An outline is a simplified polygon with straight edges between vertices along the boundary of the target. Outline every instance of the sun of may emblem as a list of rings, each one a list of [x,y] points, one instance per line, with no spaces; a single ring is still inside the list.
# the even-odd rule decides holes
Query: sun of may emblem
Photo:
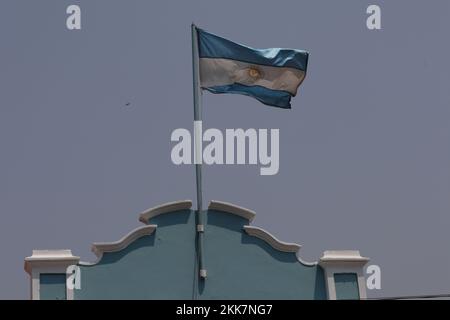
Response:
[[[256,80],[262,77],[262,74],[260,70],[256,67],[253,66],[248,68],[248,73],[249,77],[253,80]]]

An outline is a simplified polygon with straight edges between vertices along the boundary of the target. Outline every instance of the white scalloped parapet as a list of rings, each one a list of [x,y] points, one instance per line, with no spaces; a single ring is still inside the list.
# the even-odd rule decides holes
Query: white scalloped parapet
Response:
[[[178,201],[166,203],[146,210],[141,213],[139,217],[139,221],[145,224],[148,224],[150,219],[156,216],[166,213],[168,213],[176,211],[190,209],[192,206],[192,201],[190,200],[181,200],[183,201]]]
[[[280,251],[287,252],[297,253],[302,246],[298,244],[282,242],[268,232],[261,228],[252,226],[244,226],[244,229],[248,235],[254,236],[266,242],[274,248]]]
[[[230,203],[212,200],[209,204],[208,209],[209,210],[215,210],[230,213],[241,217],[246,219],[250,222],[253,220],[256,214],[254,211],[238,206],[234,205]]]
[[[33,250],[31,256],[25,258],[24,268],[27,273],[31,274],[31,270],[35,267],[41,267],[57,265],[74,265],[78,263],[80,259],[80,257],[72,255],[71,250],[67,249],[60,250]]]
[[[341,264],[348,264],[359,265],[364,266],[370,259],[366,257],[362,257],[359,251],[355,250],[328,250],[330,251],[325,251],[319,261],[319,264],[323,266]]]
[[[115,252],[123,249],[127,247],[131,243],[139,238],[143,236],[152,234],[156,229],[158,225],[146,225],[148,226],[143,226],[135,229],[129,233],[119,240],[114,242],[109,242],[93,243],[92,250],[99,260],[100,260],[104,252]]]

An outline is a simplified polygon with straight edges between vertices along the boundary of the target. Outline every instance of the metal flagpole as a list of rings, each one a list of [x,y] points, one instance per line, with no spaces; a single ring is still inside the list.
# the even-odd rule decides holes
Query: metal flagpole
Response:
[[[197,201],[196,224],[197,255],[198,263],[198,276],[202,279],[206,279],[207,273],[203,259],[203,238],[204,228],[202,206],[202,121],[201,98],[201,90],[199,80],[199,60],[198,43],[196,26],[192,23],[191,27],[192,37],[192,55],[193,77],[193,91],[194,113],[194,160],[196,171],[196,185]]]

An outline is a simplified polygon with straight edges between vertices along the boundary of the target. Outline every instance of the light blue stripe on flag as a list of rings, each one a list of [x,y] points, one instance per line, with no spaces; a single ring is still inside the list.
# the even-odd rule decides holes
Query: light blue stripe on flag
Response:
[[[226,93],[241,94],[245,95],[250,96],[258,100],[264,104],[271,106],[276,106],[282,108],[289,109],[291,105],[290,106],[291,95],[287,92],[277,90],[273,90],[260,86],[247,86],[239,84],[230,84],[232,85],[217,86],[205,88],[207,91],[214,93]]]
[[[201,29],[198,29],[199,53],[199,58],[222,58],[263,65],[270,66],[295,68],[306,72],[308,59],[308,53],[302,50],[278,48],[260,49],[254,49],[231,41],[207,32]]]
[[[290,108],[291,97],[295,96],[298,88],[303,81],[306,74],[309,54],[302,50],[277,48],[263,49],[256,49],[241,45],[197,28],[198,36],[200,75],[200,83],[202,88],[214,93],[232,93],[250,96],[267,105],[284,108]]]

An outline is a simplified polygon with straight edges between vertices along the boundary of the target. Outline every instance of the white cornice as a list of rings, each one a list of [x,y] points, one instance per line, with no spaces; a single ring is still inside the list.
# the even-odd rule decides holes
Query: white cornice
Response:
[[[71,250],[65,249],[61,250],[33,250],[32,255],[24,259],[25,261],[24,268],[27,273],[31,274],[31,270],[36,267],[43,267],[56,266],[60,265],[65,266],[73,265],[78,263],[81,258],[77,256],[73,256]]]
[[[225,202],[211,200],[209,204],[208,209],[209,210],[214,210],[221,211],[233,214],[241,217],[246,219],[250,222],[253,220],[256,214],[254,211],[229,203]]]
[[[115,252],[123,249],[127,247],[131,243],[141,237],[145,235],[149,235],[153,233],[157,227],[157,225],[149,225],[136,228],[119,240],[114,242],[105,242],[93,243],[92,247],[92,251],[95,253],[99,261],[105,252]]]
[[[362,266],[366,264],[370,259],[366,257],[362,257],[359,251],[355,250],[330,250],[324,252],[323,255],[320,259],[319,264],[322,266],[326,266],[349,265],[358,265]]]
[[[181,201],[178,201],[166,203],[146,210],[141,213],[139,217],[139,221],[143,222],[144,224],[148,224],[150,219],[161,214],[168,213],[181,210],[190,209],[192,206],[192,201],[190,200],[185,200]]]

